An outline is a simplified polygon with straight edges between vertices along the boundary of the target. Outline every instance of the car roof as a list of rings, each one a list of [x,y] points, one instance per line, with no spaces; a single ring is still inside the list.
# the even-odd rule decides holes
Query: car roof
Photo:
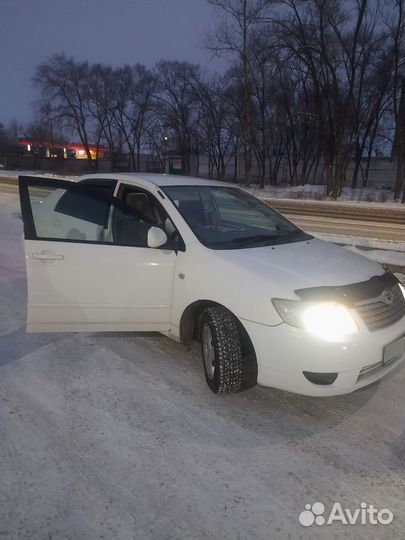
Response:
[[[172,175],[168,174],[144,173],[99,173],[80,177],[78,180],[97,180],[109,178],[136,184],[142,183],[143,184],[150,183],[159,187],[172,186],[192,186],[196,185],[203,186],[231,186],[231,184],[224,182],[189,176]]]

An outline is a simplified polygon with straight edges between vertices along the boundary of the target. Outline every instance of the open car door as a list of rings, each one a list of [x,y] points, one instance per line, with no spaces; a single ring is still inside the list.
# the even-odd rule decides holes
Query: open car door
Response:
[[[153,223],[134,209],[112,196],[116,181],[108,181],[103,187],[53,179],[19,176],[19,183],[21,208],[24,227],[24,242],[28,288],[27,313],[27,332],[73,331],[165,331],[169,329],[176,255],[174,251],[166,246],[156,249],[147,246],[147,232]]]

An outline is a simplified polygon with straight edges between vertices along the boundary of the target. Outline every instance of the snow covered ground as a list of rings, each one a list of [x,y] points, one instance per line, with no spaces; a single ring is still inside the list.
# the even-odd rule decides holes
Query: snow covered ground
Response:
[[[253,186],[247,188],[243,185],[239,186],[246,189],[257,197],[264,198],[304,199],[313,200],[331,200],[325,196],[325,185],[314,185],[308,184],[303,186],[291,186],[287,185],[273,186],[267,186],[263,189]],[[369,188],[359,188],[353,189],[345,186],[339,201],[342,202],[389,203],[397,205],[401,203],[393,202],[393,192],[387,189]]]
[[[17,195],[1,193],[0,198],[0,327],[0,424],[1,428],[0,461],[0,518],[2,538],[19,540],[114,538],[118,540],[175,538],[179,540],[253,539],[378,540],[403,537],[405,525],[402,494],[404,487],[403,460],[403,408],[404,366],[398,368],[379,383],[348,395],[329,398],[309,398],[257,386],[241,394],[214,396],[205,383],[198,345],[189,350],[161,335],[140,333],[25,334],[26,291],[25,267],[21,243],[22,230]],[[329,510],[336,501],[355,510],[362,501],[393,511],[394,521],[385,526],[367,524],[302,527],[297,519],[306,504],[321,501]]]
[[[78,176],[72,175],[65,175],[62,173],[55,173],[40,171],[32,170],[34,171],[8,170],[0,167],[0,178],[15,178],[17,179],[19,175],[33,176],[37,176],[53,178],[62,178],[66,180],[70,179],[74,179]]]

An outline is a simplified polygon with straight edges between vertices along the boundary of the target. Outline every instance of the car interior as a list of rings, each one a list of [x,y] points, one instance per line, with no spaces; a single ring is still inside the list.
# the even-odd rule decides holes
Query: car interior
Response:
[[[112,230],[115,241],[126,244],[143,246],[147,246],[147,236],[149,229],[153,226],[158,227],[164,230],[169,238],[175,233],[176,229],[163,208],[153,195],[142,190],[131,186],[122,186],[118,193],[117,198],[121,200],[136,211],[139,216],[139,220],[132,214],[127,214],[117,209],[114,210],[114,214],[112,218]]]

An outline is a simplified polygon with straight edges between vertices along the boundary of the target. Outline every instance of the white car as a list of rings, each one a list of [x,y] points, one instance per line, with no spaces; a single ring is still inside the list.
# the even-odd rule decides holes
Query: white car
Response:
[[[205,380],[214,392],[237,392],[257,383],[306,395],[327,396],[347,393],[376,381],[396,367],[404,357],[405,311],[404,290],[394,275],[370,260],[305,233],[266,204],[244,191],[226,183],[187,177],[143,174],[97,174],[83,177],[77,182],[28,177],[19,177],[21,206],[24,226],[28,289],[27,332],[157,331],[184,343],[201,340]]]

